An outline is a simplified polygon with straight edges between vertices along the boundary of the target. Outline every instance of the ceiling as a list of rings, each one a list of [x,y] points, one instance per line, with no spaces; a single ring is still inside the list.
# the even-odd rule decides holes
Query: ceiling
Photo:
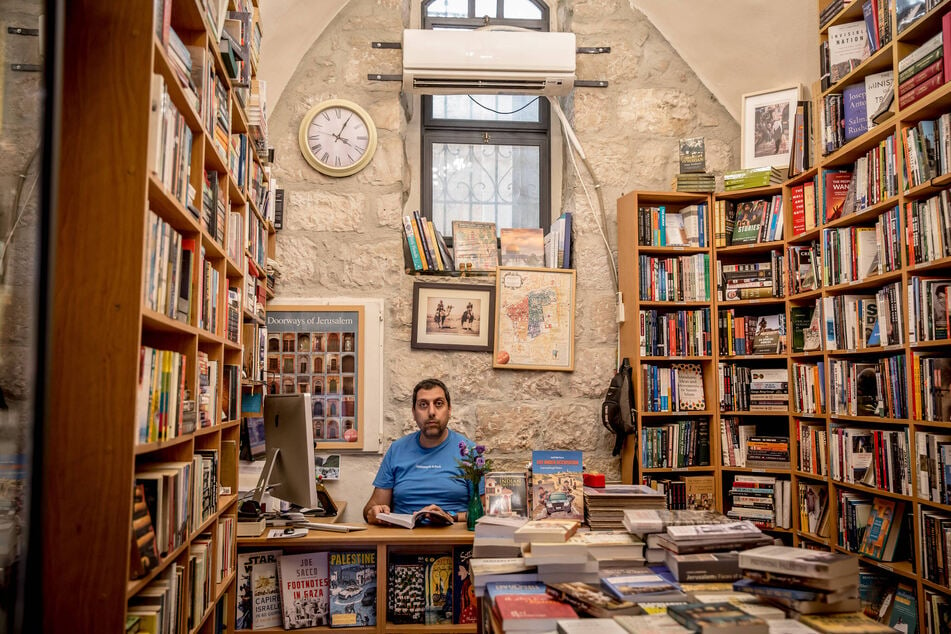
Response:
[[[627,0],[633,8],[644,13],[713,94],[734,117],[738,119],[743,94],[801,85],[808,89],[818,76],[818,9],[811,1],[737,0]],[[259,77],[267,81],[268,111],[273,112],[287,83],[304,55],[349,0],[259,0],[264,31]]]

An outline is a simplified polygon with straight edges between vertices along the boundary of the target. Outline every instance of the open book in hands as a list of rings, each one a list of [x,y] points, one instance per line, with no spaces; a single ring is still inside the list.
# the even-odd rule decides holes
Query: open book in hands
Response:
[[[376,519],[385,523],[410,529],[416,526],[448,526],[454,523],[453,517],[444,511],[440,510],[421,510],[411,514],[385,513],[377,513]]]

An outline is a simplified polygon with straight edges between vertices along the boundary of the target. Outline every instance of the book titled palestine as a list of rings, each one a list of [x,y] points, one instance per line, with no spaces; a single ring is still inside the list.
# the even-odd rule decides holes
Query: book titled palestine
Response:
[[[344,552],[330,552],[328,559],[330,582],[330,623],[332,627],[346,627],[371,626],[376,624],[377,592],[376,567],[376,551],[348,551]]]

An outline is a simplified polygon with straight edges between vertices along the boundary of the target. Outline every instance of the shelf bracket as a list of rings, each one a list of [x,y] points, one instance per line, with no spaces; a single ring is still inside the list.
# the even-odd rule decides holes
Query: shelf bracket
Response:
[[[27,64],[15,63],[10,65],[11,70],[18,72],[40,72],[44,69],[41,65],[35,64]]]
[[[371,43],[371,47],[375,49],[402,49],[401,42],[385,42],[375,41]]]
[[[607,46],[601,46],[597,47],[576,47],[576,54],[605,54],[611,52],[611,47]]]
[[[604,88],[608,86],[608,80],[574,80],[574,87]]]
[[[40,33],[40,28],[28,28],[24,27],[8,26],[7,30],[8,34],[18,35],[25,36],[34,36],[38,37]]]
[[[370,81],[402,81],[402,75],[396,74],[368,74],[366,78]]]

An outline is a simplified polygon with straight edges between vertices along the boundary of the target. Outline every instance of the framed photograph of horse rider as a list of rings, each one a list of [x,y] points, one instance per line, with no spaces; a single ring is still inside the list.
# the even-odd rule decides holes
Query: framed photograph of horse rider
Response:
[[[413,295],[411,348],[492,352],[494,329],[495,285],[471,284],[448,284],[415,282]]]

